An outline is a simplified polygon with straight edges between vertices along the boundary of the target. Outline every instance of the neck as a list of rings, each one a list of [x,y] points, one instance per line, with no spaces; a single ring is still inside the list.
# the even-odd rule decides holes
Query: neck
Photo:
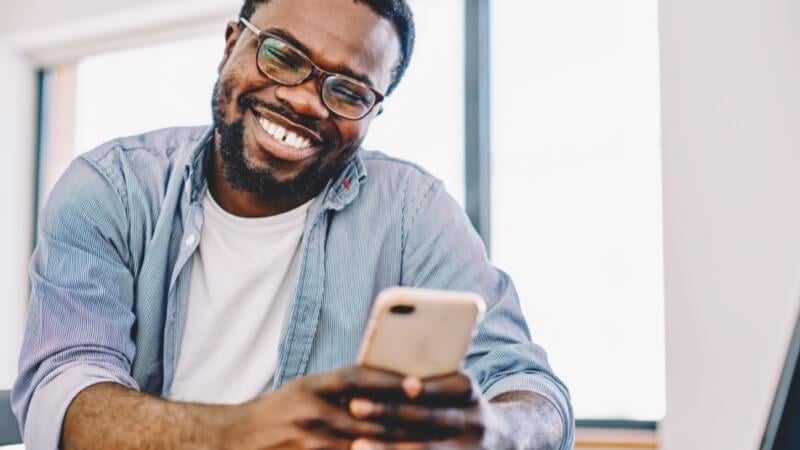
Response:
[[[265,201],[251,193],[235,189],[227,180],[224,175],[222,158],[218,150],[218,135],[214,140],[214,146],[207,170],[208,187],[216,202],[228,213],[241,217],[252,218],[274,216],[291,210],[309,201],[316,196],[319,192],[307,195],[302,198],[293,199]]]

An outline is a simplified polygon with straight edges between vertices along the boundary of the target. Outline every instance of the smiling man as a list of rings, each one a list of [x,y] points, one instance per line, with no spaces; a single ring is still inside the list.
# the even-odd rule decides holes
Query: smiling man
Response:
[[[12,402],[30,449],[278,449],[438,449],[571,449],[574,427],[568,391],[550,369],[543,349],[531,342],[511,279],[491,265],[466,216],[439,181],[414,165],[359,148],[369,127],[408,66],[415,34],[411,14],[404,0],[246,0],[239,20],[227,24],[225,49],[213,95],[213,128],[168,129],[112,141],[76,159],[56,186],[44,210],[31,269],[32,294],[28,325]],[[479,292],[487,300],[488,310],[469,350],[462,373],[425,381],[353,366],[373,300],[383,288],[397,285]]]

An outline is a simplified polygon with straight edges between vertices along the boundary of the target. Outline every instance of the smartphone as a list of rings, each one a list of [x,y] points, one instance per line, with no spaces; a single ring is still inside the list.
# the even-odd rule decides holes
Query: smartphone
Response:
[[[474,293],[412,288],[395,287],[382,291],[375,302],[362,343],[358,359],[358,365],[396,372],[404,375],[426,378],[449,374],[458,371],[485,310],[485,303],[482,297]]]

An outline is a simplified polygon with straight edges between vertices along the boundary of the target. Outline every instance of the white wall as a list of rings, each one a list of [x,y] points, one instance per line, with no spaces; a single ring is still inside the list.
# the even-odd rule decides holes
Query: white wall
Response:
[[[3,201],[3,218],[0,222],[0,281],[3,295],[0,308],[0,389],[7,389],[12,385],[16,372],[16,364],[22,331],[24,327],[24,311],[28,294],[27,264],[32,242],[33,158],[36,90],[35,74],[27,63],[10,49],[6,43],[0,40],[0,64],[2,68],[0,82],[0,133],[2,140],[2,174],[0,178],[0,191]]]
[[[791,329],[800,305],[800,49],[800,2],[787,0],[662,0],[661,9],[666,315],[667,337],[667,414],[662,435],[665,450],[741,450],[757,448]]]
[[[236,12],[244,0],[75,0],[65,1],[43,0],[1,0],[0,5],[0,33],[22,32],[28,30],[45,31],[49,28],[84,22],[88,19],[99,18],[106,18],[117,15],[122,12],[134,15],[144,10],[164,9],[166,5],[176,5],[183,11],[183,18],[191,19],[199,15],[206,14],[210,11],[225,8]],[[165,19],[174,21],[176,17],[165,17]]]
[[[28,28],[42,28],[47,26],[60,25],[68,21],[81,19],[87,16],[100,15],[117,11],[123,8],[130,8],[134,2],[130,0],[76,0],[64,1],[42,0],[3,0],[0,10],[0,30],[7,32],[19,31]],[[144,5],[158,3],[160,0],[137,0],[135,4]]]

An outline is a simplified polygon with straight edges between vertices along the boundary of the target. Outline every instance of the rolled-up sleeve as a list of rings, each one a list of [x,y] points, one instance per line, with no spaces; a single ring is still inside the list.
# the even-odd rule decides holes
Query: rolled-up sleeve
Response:
[[[115,190],[113,178],[82,159],[77,159],[57,183],[40,217],[37,245],[32,258],[30,271],[31,293],[26,330],[20,357],[19,374],[12,392],[12,406],[28,449],[58,449],[64,415],[75,396],[86,387],[103,382],[114,382],[137,390],[137,384],[129,373],[135,350],[131,332],[135,319],[132,309],[133,295],[133,276],[128,267],[127,235],[128,231],[125,199]]]
[[[486,299],[487,307],[486,314],[471,345],[466,359],[465,368],[474,378],[488,398],[493,398],[503,393],[513,391],[531,391],[543,396],[553,404],[560,415],[565,433],[562,449],[571,449],[574,441],[574,420],[569,392],[566,386],[553,372],[542,347],[532,342],[528,328],[522,314],[517,293],[509,276],[492,265],[488,259],[483,244],[460,205],[447,193],[439,181],[428,183],[409,183],[416,191],[407,193],[407,221],[404,225],[406,232],[403,245],[403,285],[476,292]]]

